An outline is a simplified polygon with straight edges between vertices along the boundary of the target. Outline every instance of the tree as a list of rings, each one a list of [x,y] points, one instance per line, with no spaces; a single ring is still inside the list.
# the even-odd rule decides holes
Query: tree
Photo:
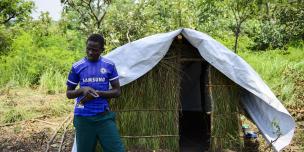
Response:
[[[1,0],[0,3],[0,24],[5,24],[9,22],[13,19],[16,19],[21,20],[29,16],[34,6],[34,4],[32,1],[20,0]]]
[[[237,53],[238,41],[239,36],[241,32],[241,27],[243,23],[247,20],[251,18],[255,15],[256,11],[256,4],[255,0],[227,0],[229,9],[228,10],[232,11],[233,17],[235,21],[233,26],[232,27],[232,28],[234,32],[235,40],[234,49],[235,53]]]
[[[157,33],[170,31],[175,30],[180,27],[179,24],[180,19],[178,11],[179,2],[175,1],[165,0],[160,1],[158,0],[140,0],[136,1],[132,0],[115,0],[107,10],[107,15],[103,22],[103,33],[107,39],[108,48],[112,49],[124,44],[146,36]],[[179,3],[183,6],[185,4]]]
[[[61,4],[62,2],[65,6],[64,7],[64,11],[69,14],[72,20],[76,21],[76,23],[80,29],[87,33],[96,32],[100,32],[101,28],[102,22],[106,14],[106,10],[110,4],[112,0],[61,0]]]
[[[2,54],[3,55],[7,53],[8,52],[9,52],[12,41],[12,33],[8,30],[6,30],[5,26],[1,26],[0,24],[0,59]]]
[[[259,23],[259,26],[255,32],[251,34],[252,39],[253,37],[254,44],[250,49],[257,50],[263,50],[281,48],[287,49],[287,44],[291,43],[295,44],[299,41],[302,41],[304,38],[304,32],[303,28],[304,24],[304,3],[300,0],[296,1],[282,0],[278,2],[271,0],[258,0],[259,12],[261,14],[266,14],[264,15],[260,15],[257,19]]]
[[[274,12],[276,19],[277,23],[278,23],[283,27],[284,31],[284,39],[285,43],[287,43],[291,41],[304,40],[304,1],[299,0],[297,1],[289,1],[284,3],[280,3],[276,8]]]
[[[225,5],[222,1],[216,0],[200,0],[195,3],[194,4],[195,8],[192,10],[196,10],[196,16],[197,17],[193,18],[197,20],[197,24],[198,30],[202,31],[209,34],[210,35],[216,36],[224,34],[222,32],[223,28],[224,29],[226,30],[225,26],[223,26],[227,24],[221,22],[225,22],[225,15],[226,15],[224,11]]]

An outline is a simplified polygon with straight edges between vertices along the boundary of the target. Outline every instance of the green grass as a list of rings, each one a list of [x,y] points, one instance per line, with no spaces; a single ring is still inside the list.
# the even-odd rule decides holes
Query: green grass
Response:
[[[44,91],[48,93],[49,94],[61,93],[65,91],[66,87],[66,82],[67,76],[61,73],[55,69],[51,68],[49,68],[44,72],[40,78],[39,87],[41,91]]]
[[[59,35],[51,35],[47,37],[41,37],[39,39],[31,33],[21,32],[19,36],[13,41],[11,48],[12,50],[7,53],[9,54],[0,57],[0,72],[0,86],[4,86],[8,83],[14,83],[19,86],[24,87],[35,86],[40,85],[40,87],[48,91],[53,92],[59,92],[63,90],[63,84],[62,86],[63,79],[65,79],[73,63],[84,55],[84,51],[80,51],[81,48],[76,48],[80,50],[69,50],[69,40]]]
[[[26,120],[45,115],[52,117],[60,117],[64,116],[73,111],[73,103],[67,100],[64,94],[59,94],[51,95],[39,90],[34,90],[30,88],[11,87],[9,88],[0,88],[0,123],[12,123],[20,121]]]
[[[277,96],[285,105],[290,106],[304,106],[302,92],[304,89],[304,48],[290,48],[286,51],[278,50],[273,50],[262,52],[241,52],[238,54],[242,57],[251,65],[274,92]]]
[[[11,108],[11,109],[7,111],[4,115],[3,122],[6,123],[12,123],[18,121],[24,120],[25,118],[25,114],[27,113],[23,110],[15,108]]]

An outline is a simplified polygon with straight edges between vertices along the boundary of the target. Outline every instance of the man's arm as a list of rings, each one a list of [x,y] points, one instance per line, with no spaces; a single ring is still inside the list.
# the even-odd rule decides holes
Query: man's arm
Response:
[[[114,98],[120,96],[121,92],[119,80],[118,79],[114,79],[116,80],[110,81],[110,83],[112,87],[112,89],[107,91],[96,91],[99,96],[106,98]]]

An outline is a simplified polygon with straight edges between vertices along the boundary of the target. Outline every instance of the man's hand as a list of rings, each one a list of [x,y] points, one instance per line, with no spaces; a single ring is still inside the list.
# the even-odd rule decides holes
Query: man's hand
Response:
[[[75,86],[69,86],[68,85],[66,94],[69,99],[73,99],[81,96],[88,98],[85,100],[91,100],[91,99],[99,97],[99,96],[96,90],[90,87],[83,87],[78,89],[74,89],[77,87]]]
[[[90,87],[84,87],[82,88],[81,89],[82,95],[84,96],[80,101],[80,102],[78,103],[83,104],[88,101],[98,97],[100,96],[97,94],[97,91]]]
[[[97,94],[96,90],[90,87],[84,87],[80,88],[81,91],[83,96],[88,96],[90,94],[94,96],[98,95]]]

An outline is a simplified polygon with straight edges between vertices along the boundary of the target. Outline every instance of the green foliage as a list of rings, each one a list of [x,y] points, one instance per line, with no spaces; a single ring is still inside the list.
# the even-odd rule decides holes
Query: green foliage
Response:
[[[300,91],[304,89],[304,64],[304,62],[302,61],[293,65],[289,65],[287,69],[284,71],[284,75],[282,80],[282,84],[280,86],[280,98],[286,102],[285,105],[291,106],[294,107],[303,107],[304,105],[303,100],[304,98],[303,93],[304,92]]]
[[[42,91],[46,91],[48,94],[52,94],[59,93],[65,91],[66,85],[65,86],[67,76],[66,75],[68,74],[64,73],[64,74],[59,71],[59,70],[51,68],[48,68],[41,76],[39,82],[40,86],[39,86]]]
[[[274,15],[277,20],[278,25],[282,25],[282,27],[284,31],[284,38],[286,42],[293,41],[304,40],[304,28],[303,30],[304,24],[304,2],[302,0],[296,1],[295,1],[283,4],[277,6],[276,10],[274,11]]]
[[[255,43],[254,44],[252,47],[253,50],[262,50],[271,49],[282,48],[286,44],[286,40],[284,38],[284,33],[283,29],[280,25],[276,25],[269,22],[267,23],[259,25],[261,26],[260,32],[255,33],[254,39],[253,37]]]
[[[15,40],[12,46],[13,51],[8,54],[8,56],[3,57],[2,60],[4,64],[1,64],[1,71],[3,71],[3,77],[1,77],[1,84],[9,82],[11,80],[15,80],[21,84],[26,84],[32,76],[29,74],[34,70],[25,68],[23,67],[28,66],[23,62],[28,62],[27,64],[29,64],[28,57],[28,54],[23,52],[27,52],[33,50],[32,44],[33,42],[31,38],[28,34],[25,34],[21,36],[20,35],[19,39]],[[13,52],[19,55],[17,56],[11,55],[14,53]],[[23,75],[21,74],[24,73]]]
[[[29,16],[34,6],[34,4],[32,1],[20,0],[1,0],[0,3],[0,24],[5,24],[12,20],[13,19],[17,19],[15,20],[20,21]]]
[[[225,31],[227,32],[222,32],[222,35],[214,36],[213,38],[220,42],[222,44],[226,47],[231,50],[233,50],[234,46],[235,40],[232,33]],[[238,50],[240,50],[242,52],[248,50],[246,51],[250,50],[250,48],[254,43],[248,36],[244,34],[245,35],[240,35],[239,39],[238,42],[239,40]]]
[[[51,102],[46,105],[47,109],[48,107],[48,111],[52,116],[59,117],[60,117],[67,114],[71,112],[73,108],[73,104],[69,104],[65,101],[67,100],[59,100],[61,101]]]
[[[24,120],[25,116],[24,117],[25,113],[25,112],[20,110],[20,109],[13,108],[11,109],[5,113],[4,112],[4,116],[2,122],[7,123],[15,123],[13,122]]]
[[[294,41],[298,42],[303,40],[304,36],[304,31],[302,27],[304,26],[303,12],[304,4],[302,1],[281,1],[277,3],[273,2],[268,2],[264,4],[267,9],[261,11],[261,17],[256,17],[259,21],[257,30],[251,34],[253,39],[255,43],[253,45],[251,49],[255,50],[280,49],[286,47],[288,43],[292,43]]]
[[[50,116],[61,117],[71,112],[74,104],[68,102],[64,94],[57,94],[55,95],[45,94],[44,91],[34,90],[30,88],[26,88],[17,86],[11,84],[0,90],[1,95],[0,108],[0,123],[11,123],[26,120],[43,116],[47,115]]]
[[[172,31],[182,27],[190,28],[208,32],[212,34],[216,34],[221,35],[222,28],[221,27],[226,25],[223,20],[216,18],[224,11],[221,9],[223,4],[208,0],[201,1],[193,0],[187,0],[171,1],[167,0],[159,1],[154,0],[144,1],[142,0],[134,2],[133,0],[115,0],[110,6],[103,22],[103,31],[102,31],[107,39],[108,44],[108,48],[112,49],[132,41],[157,33]]]
[[[144,15],[142,11],[139,10],[144,9],[142,5],[138,4],[140,3],[135,4],[130,0],[118,0],[111,5],[108,10],[107,16],[106,16],[103,25],[104,23],[104,31],[108,46],[111,48],[109,49],[115,48],[124,44],[130,41],[132,41],[144,36],[148,31],[142,32],[145,28],[147,23],[143,21],[147,18]],[[131,20],[132,22],[129,21]]]
[[[228,12],[229,10],[231,15],[232,13],[233,19],[234,19],[232,25],[231,23],[230,27],[233,32],[235,37],[234,52],[237,53],[238,43],[238,39],[241,32],[242,26],[247,20],[254,17],[257,11],[256,2],[255,0],[227,0]]]
[[[198,11],[193,14],[197,15],[192,19],[198,19],[197,25],[194,27],[198,29],[196,30],[202,31],[209,34],[210,35],[215,37],[219,37],[224,35],[229,36],[231,35],[226,31],[229,27],[231,20],[227,18],[228,14],[226,12],[225,5],[226,4],[221,2],[212,0],[205,0],[201,1],[196,1],[198,2],[193,4],[194,8],[192,9]],[[187,19],[183,21],[187,22]],[[222,33],[224,32],[225,34]]]
[[[282,50],[273,50],[265,52],[242,52],[240,55],[245,58],[246,61],[250,63],[250,64],[262,77],[274,92],[285,105],[292,106],[303,106],[303,95],[302,91],[304,88],[303,80],[304,82],[304,65],[303,61],[304,53],[304,47],[300,48],[290,48],[286,51]]]
[[[178,3],[175,1],[167,1],[169,0],[161,1],[152,0],[148,1],[139,1],[135,3],[133,0],[117,0],[110,6],[106,17],[104,21],[104,27],[103,31],[108,39],[108,42],[111,48],[114,48],[124,44],[155,33],[165,32],[177,29],[180,25],[179,24],[180,18],[178,12],[178,7],[179,3],[183,4],[186,2],[182,1]]]
[[[64,0],[65,6],[65,11],[63,14],[63,18],[60,22],[64,30],[82,30],[86,36],[93,31],[97,31],[103,33],[107,39],[107,45],[108,51],[124,44],[155,33],[172,31],[181,27],[193,28],[204,32],[223,40],[219,41],[227,41],[226,37],[230,37],[232,33],[238,38],[234,45],[235,49],[239,45],[246,45],[246,49],[261,50],[283,48],[289,43],[303,38],[303,9],[303,3],[300,1],[282,1],[278,2],[270,1],[254,1],[244,0],[232,1],[228,0],[224,1],[204,0],[175,0],[171,1],[167,0],[160,1],[152,0],[141,0],[137,1],[131,0],[117,0],[106,3],[109,1],[99,1],[103,6],[100,12],[94,11],[97,7],[96,1],[91,1],[91,10],[88,6],[88,1],[84,0]],[[250,44],[239,43],[238,37],[249,38],[251,40],[244,40]],[[99,20],[94,19],[94,14],[98,14]],[[102,20],[97,26],[96,21],[100,21]],[[241,50],[245,48],[240,46]]]
[[[61,82],[63,78],[58,78],[61,74],[61,77],[66,77],[71,65],[75,60],[80,58],[81,54],[79,50],[75,51],[68,50],[70,46],[67,38],[60,35],[54,34],[49,34],[46,36],[40,33],[41,35],[36,31],[32,33],[22,31],[19,35],[14,41],[11,46],[12,50],[7,56],[4,56],[0,59],[5,63],[0,65],[0,68],[3,72],[0,80],[0,84],[4,84],[11,81],[15,82],[22,86],[38,85],[43,82],[43,89],[49,84],[56,83],[56,81],[47,83],[45,77],[51,77],[47,75],[58,76],[57,82]],[[40,80],[43,75],[42,82]],[[51,27],[49,30],[52,31]]]
[[[0,56],[6,54],[8,52],[9,52],[12,41],[12,34],[8,31],[10,30],[6,30],[5,27],[0,25]]]
[[[77,28],[82,30],[84,33],[88,34],[94,32],[100,32],[102,27],[102,22],[106,14],[106,10],[110,4],[112,0],[89,0],[91,1],[85,0],[61,0],[61,1],[64,5],[64,10],[66,14],[66,17],[68,17],[73,20],[71,21],[77,24],[76,26]]]

